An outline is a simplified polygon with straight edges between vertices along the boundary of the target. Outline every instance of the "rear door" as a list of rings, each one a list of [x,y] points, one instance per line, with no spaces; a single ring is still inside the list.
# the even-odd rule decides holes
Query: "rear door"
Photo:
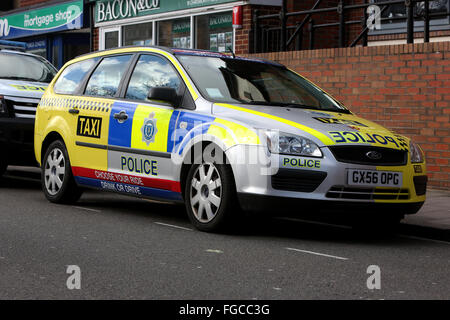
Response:
[[[66,102],[68,105],[68,112],[71,113],[76,122],[73,126],[75,140],[75,151],[71,157],[73,160],[72,168],[78,182],[82,184],[105,189],[107,185],[99,180],[107,180],[108,164],[107,149],[109,141],[109,137],[110,121],[116,99],[120,92],[120,85],[124,77],[133,58],[133,54],[124,54],[122,55],[107,56],[98,61],[96,66],[89,78],[84,80],[84,93],[79,96],[73,97]]]
[[[129,81],[123,88],[124,101],[115,103],[111,114],[109,139],[108,164],[110,172],[114,172],[118,178],[124,182],[124,191],[133,194],[171,200],[181,200],[180,184],[175,175],[171,158],[172,144],[177,118],[180,112],[168,104],[158,101],[150,101],[146,98],[151,87],[170,87],[176,89],[181,97],[186,89],[183,82],[170,62],[161,56],[149,53],[140,55],[129,77]],[[121,119],[114,119],[115,116]]]

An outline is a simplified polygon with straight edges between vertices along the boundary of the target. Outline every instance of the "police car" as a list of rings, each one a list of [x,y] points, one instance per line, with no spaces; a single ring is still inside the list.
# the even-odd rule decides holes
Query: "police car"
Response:
[[[239,221],[245,211],[288,211],[292,214],[317,213],[325,207],[334,211],[355,212],[358,216],[389,222],[398,221],[406,214],[416,213],[425,201],[426,177],[424,156],[418,144],[377,124],[358,117],[314,84],[278,63],[212,52],[154,47],[126,47],[81,56],[67,63],[50,84],[38,107],[35,132],[35,155],[42,168],[42,184],[45,195],[50,202],[63,203],[76,201],[85,187],[159,200],[184,203],[191,222],[200,230],[213,231]]]
[[[57,71],[49,62],[38,56],[18,51],[24,49],[24,44],[16,42],[6,41],[0,41],[0,147],[1,151],[0,162],[0,176],[4,173],[8,165],[36,165],[33,143],[34,137],[34,120],[37,106],[45,90]]]

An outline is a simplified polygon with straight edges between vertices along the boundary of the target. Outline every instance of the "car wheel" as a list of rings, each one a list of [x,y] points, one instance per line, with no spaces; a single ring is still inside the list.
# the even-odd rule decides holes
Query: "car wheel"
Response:
[[[8,167],[6,163],[5,163],[0,160],[0,177],[4,175],[3,174],[6,172],[7,167]]]
[[[229,165],[210,163],[194,164],[190,169],[188,173],[185,185],[185,203],[190,221],[197,229],[208,232],[219,231],[231,226],[232,222],[240,209],[237,203],[236,190],[232,171]]]
[[[396,214],[390,214],[392,215],[379,216],[377,217],[375,216],[368,220],[358,220],[354,221],[352,227],[359,235],[373,237],[385,236],[389,236],[397,232],[399,227],[400,223],[404,216]]]
[[[72,203],[77,201],[80,197],[82,193],[81,189],[76,185],[71,168],[68,153],[64,143],[59,140],[50,144],[44,156],[41,171],[42,171],[41,180],[43,190],[46,197],[50,202],[57,203]]]

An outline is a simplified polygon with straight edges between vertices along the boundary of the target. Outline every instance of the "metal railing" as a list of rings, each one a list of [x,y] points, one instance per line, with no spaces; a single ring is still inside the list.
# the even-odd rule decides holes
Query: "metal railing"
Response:
[[[287,0],[283,0],[280,12],[274,14],[260,15],[257,9],[253,11],[253,53],[265,52],[296,50],[302,50],[304,35],[306,30],[309,37],[308,49],[314,49],[315,37],[315,30],[322,28],[328,28],[333,27],[338,29],[338,47],[355,46],[361,41],[363,46],[367,46],[370,27],[367,23],[368,16],[366,12],[368,7],[375,4],[380,7],[380,15],[392,5],[404,4],[406,8],[406,16],[398,17],[387,17],[378,19],[382,22],[385,21],[406,21],[406,35],[407,43],[414,43],[414,20],[422,20],[424,23],[423,31],[424,35],[424,42],[429,42],[430,38],[430,20],[439,17],[447,17],[450,15],[449,11],[440,13],[429,13],[429,4],[431,0],[404,0],[382,1],[375,3],[366,3],[345,5],[345,0],[339,0],[338,5],[334,7],[318,8],[323,0],[316,0],[311,9],[295,12],[287,12]],[[335,22],[317,24],[313,18],[316,15],[326,13],[336,13],[337,17]],[[348,27],[354,25],[361,25],[361,32],[351,41],[346,41]],[[346,14],[357,9],[362,9],[360,20],[346,20]],[[414,12],[414,5],[417,3],[424,3],[423,14],[418,14]],[[294,25],[288,25],[289,19],[294,17],[304,17],[301,21]],[[263,24],[265,20],[273,25]],[[273,26],[274,22],[278,22],[278,26]]]

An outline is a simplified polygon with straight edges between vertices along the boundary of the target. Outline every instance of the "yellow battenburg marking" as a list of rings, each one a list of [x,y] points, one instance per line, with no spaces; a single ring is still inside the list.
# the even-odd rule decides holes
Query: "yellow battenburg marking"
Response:
[[[382,200],[376,199],[375,202],[393,203],[404,202],[402,203],[411,202],[418,202],[425,201],[426,197],[425,195],[419,196],[416,195],[414,183],[413,178],[415,176],[426,175],[426,172],[415,175],[413,165],[408,162],[408,164],[404,166],[376,166],[377,171],[382,171],[403,172],[403,183],[401,187],[403,189],[408,189],[409,195],[410,196],[408,200]],[[378,194],[383,193],[383,189],[392,189],[392,187],[379,187],[376,192]]]
[[[25,85],[9,85],[21,91],[34,91],[43,92],[48,88],[44,86],[39,86]]]
[[[136,109],[133,119],[131,143],[131,148],[164,152],[167,152],[167,145],[170,119],[174,110],[169,109],[147,106],[143,105],[139,105]],[[151,142],[145,141],[142,130],[145,120],[150,118],[154,118],[156,125],[155,134]]]
[[[306,132],[312,135],[318,139],[326,145],[334,145],[335,143],[334,141],[324,134],[316,130],[301,124],[279,117],[275,116],[265,113],[236,106],[228,104],[220,104],[222,103],[216,105],[220,106],[252,114],[259,116],[269,119],[277,121],[294,127]]]
[[[207,134],[212,135],[218,138],[228,147],[238,144],[249,144],[258,145],[260,144],[260,140],[258,136],[255,132],[250,129],[246,127],[227,120],[219,119],[215,119],[214,123],[209,127]]]

